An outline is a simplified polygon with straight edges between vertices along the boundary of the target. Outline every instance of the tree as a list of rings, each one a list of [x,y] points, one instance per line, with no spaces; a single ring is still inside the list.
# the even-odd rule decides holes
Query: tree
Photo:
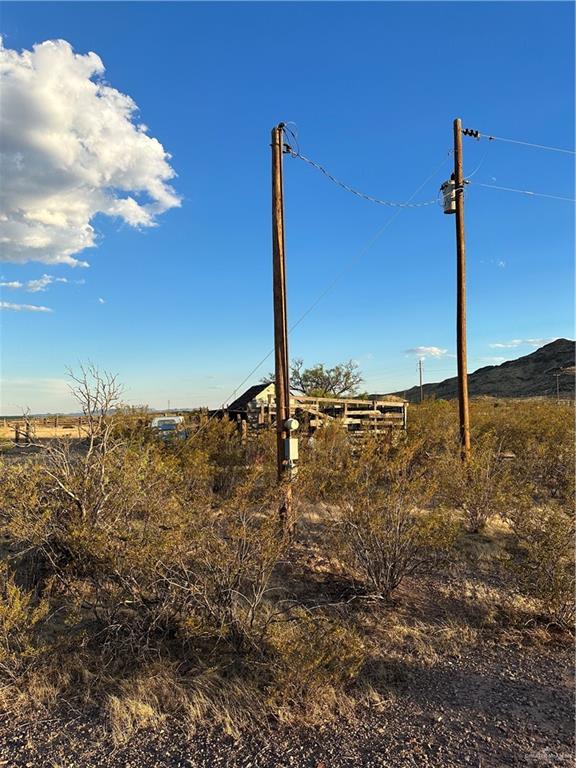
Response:
[[[303,359],[295,358],[291,365],[290,383],[292,389],[308,396],[319,397],[335,397],[352,396],[356,394],[357,390],[363,379],[357,363],[352,360],[338,364],[331,368],[326,368],[324,364],[319,363],[309,368],[303,368]],[[269,374],[263,381],[270,383],[274,382],[274,374]]]

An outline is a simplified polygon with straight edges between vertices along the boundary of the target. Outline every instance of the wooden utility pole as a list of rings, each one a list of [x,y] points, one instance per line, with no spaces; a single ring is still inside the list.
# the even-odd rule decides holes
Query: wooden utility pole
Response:
[[[418,365],[419,369],[419,376],[420,396],[420,403],[424,402],[423,401],[423,360],[419,359]]]
[[[558,372],[553,375],[556,377],[556,389],[557,401],[559,404],[560,400],[560,387],[559,383],[560,377],[560,372]]]
[[[285,454],[285,442],[288,435],[285,425],[286,420],[290,417],[290,400],[286,290],[283,180],[284,125],[280,123],[271,130],[272,161],[272,214],[273,276],[274,329],[275,365],[276,431],[277,435],[277,462],[278,482],[283,483],[289,479]],[[284,525],[290,520],[291,488],[286,484],[286,491],[280,510],[281,519]]]
[[[468,387],[467,360],[466,315],[466,265],[464,211],[464,187],[462,141],[462,121],[458,118],[453,122],[454,136],[454,173],[456,208],[457,277],[457,353],[459,404],[460,434],[462,457],[466,463],[470,458],[470,429]]]

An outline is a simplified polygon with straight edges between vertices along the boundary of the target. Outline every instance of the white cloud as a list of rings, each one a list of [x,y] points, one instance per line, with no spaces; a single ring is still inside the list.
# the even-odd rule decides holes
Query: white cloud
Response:
[[[4,288],[15,289],[20,289],[24,287],[23,285],[24,284],[19,281],[4,281],[0,282],[0,287]]]
[[[434,346],[417,346],[419,347],[412,348],[405,350],[405,354],[415,355],[421,358],[432,357],[436,358],[447,357],[451,357],[446,349],[442,349]]]
[[[497,349],[503,349],[514,348],[522,346],[529,346],[537,348],[556,340],[556,337],[552,338],[538,339],[515,339],[505,342],[498,342],[489,344],[489,347]]]
[[[45,312],[49,313],[53,311],[51,308],[43,306],[36,305],[22,304],[18,304],[2,301],[0,301],[0,310],[24,311],[37,312]]]
[[[130,98],[103,82],[104,65],[96,53],[76,54],[65,40],[45,41],[20,53],[0,46],[0,75],[2,94],[2,109],[0,113],[0,245],[4,260],[15,262],[37,261],[49,264],[88,265],[76,257],[80,252],[97,244],[91,220],[99,213],[118,217],[132,226],[154,226],[158,215],[181,203],[169,183],[175,174],[169,163],[170,157],[158,140],[147,135],[145,126],[134,122],[138,106]]]
[[[66,284],[70,283],[79,284],[84,284],[85,280],[73,280],[63,277],[55,277],[44,273],[40,278],[29,280],[25,284],[19,281],[10,281],[0,282],[0,287],[14,289],[24,289],[28,292],[38,292],[45,291],[50,284],[55,283],[62,283]]]
[[[54,277],[45,273],[42,277],[35,280],[31,280],[27,282],[26,287],[27,292],[38,292],[45,291],[48,285],[54,282]]]

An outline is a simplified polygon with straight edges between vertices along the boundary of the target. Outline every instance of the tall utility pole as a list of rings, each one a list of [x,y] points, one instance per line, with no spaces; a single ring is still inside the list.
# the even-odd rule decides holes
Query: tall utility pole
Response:
[[[560,376],[560,372],[558,372],[553,375],[556,377],[556,389],[557,401],[559,404],[560,400],[560,387],[559,382]]]
[[[456,214],[457,272],[457,351],[460,434],[462,457],[466,463],[470,458],[470,429],[467,364],[466,309],[466,262],[464,216],[464,187],[462,141],[462,126],[461,119],[457,118],[453,122],[454,136],[454,171]]]
[[[423,361],[421,357],[418,362],[419,374],[420,397],[420,403],[424,402],[423,401]]]
[[[279,123],[271,132],[272,160],[272,208],[273,276],[275,375],[276,424],[277,442],[277,462],[278,482],[282,483],[289,478],[288,466],[285,456],[285,442],[289,435],[284,422],[290,417],[290,398],[286,293],[285,248],[284,225],[283,177],[284,123]],[[285,524],[290,519],[291,491],[288,484],[280,512],[281,518]]]

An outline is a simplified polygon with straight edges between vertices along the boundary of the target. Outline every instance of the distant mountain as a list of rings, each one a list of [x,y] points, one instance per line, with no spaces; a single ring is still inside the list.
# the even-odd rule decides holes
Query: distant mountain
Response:
[[[575,389],[575,356],[576,344],[573,340],[558,339],[529,354],[514,360],[508,361],[496,366],[485,366],[468,375],[469,396],[519,397],[524,396],[556,396],[557,379],[554,374],[559,373],[559,388],[561,396],[574,398]],[[457,378],[453,377],[438,383],[424,384],[423,391],[425,398],[451,399],[458,396]],[[393,394],[404,396],[411,402],[418,402],[420,398],[420,388],[416,386],[404,392],[398,392]]]

